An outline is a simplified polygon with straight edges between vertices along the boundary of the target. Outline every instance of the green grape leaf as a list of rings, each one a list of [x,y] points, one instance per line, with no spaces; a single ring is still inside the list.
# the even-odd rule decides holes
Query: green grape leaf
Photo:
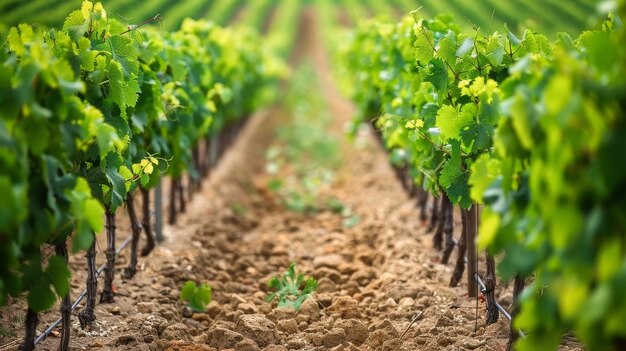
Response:
[[[494,127],[483,123],[475,123],[477,124],[472,124],[465,128],[461,129],[460,136],[462,141],[465,146],[470,147],[472,152],[477,152],[483,150],[488,150],[492,145],[493,136],[494,132]]]
[[[461,44],[456,51],[455,55],[460,58],[461,58],[465,56],[470,52],[474,45],[474,41],[471,37],[467,37]]]
[[[471,186],[471,198],[476,203],[483,203],[483,197],[486,191],[500,173],[500,161],[496,159],[491,159],[490,154],[482,154],[472,165],[470,168],[471,172],[469,179],[469,183]]]
[[[416,49],[415,52],[415,58],[418,63],[422,65],[427,65],[434,56],[434,46],[432,37],[432,33],[426,28],[422,27],[417,29],[416,30],[417,39],[414,44]]]
[[[85,18],[81,10],[76,10],[71,12],[64,22],[63,26],[63,30],[68,32],[73,41],[77,41],[85,35],[89,29],[90,22],[89,18]]]
[[[456,36],[454,32],[450,31],[440,40],[438,44],[437,57],[454,67],[456,62]]]
[[[504,25],[505,29],[507,32],[507,37],[511,43],[511,44],[515,46],[519,46],[522,42],[515,34],[510,31],[507,24],[505,23]]]
[[[441,59],[437,58],[430,61],[430,65],[428,67],[428,72],[425,81],[432,83],[442,99],[448,88],[448,71],[444,63]]]
[[[117,36],[113,36],[108,39],[108,47],[112,55],[112,60],[119,63],[125,79],[129,79],[132,76],[139,76],[139,62],[137,59],[139,55],[139,52],[132,39],[127,36]]]
[[[80,58],[81,62],[81,68],[85,71],[90,72],[95,69],[95,59],[97,55],[97,52],[91,50],[91,43],[88,38],[81,37],[78,41],[78,48],[79,52],[78,54]]]
[[[64,258],[56,255],[53,255],[49,260],[48,265],[46,269],[46,273],[55,289],[56,293],[61,297],[66,295],[69,290],[71,274]]]
[[[124,179],[119,173],[119,169],[121,165],[121,160],[120,156],[112,153],[109,153],[106,158],[106,166],[104,169],[105,174],[108,181],[111,186],[109,190],[110,192],[110,204],[111,210],[115,210],[118,207],[122,205],[124,200],[126,196],[127,191]]]
[[[441,171],[439,178],[439,183],[444,189],[451,202],[460,204],[464,208],[469,208],[471,205],[470,191],[467,183],[468,179],[468,172],[461,168],[461,149],[460,142],[456,140],[451,140],[450,145],[451,146],[450,157],[445,163]]]
[[[459,139],[461,135],[461,131],[464,127],[473,123],[476,107],[472,104],[464,105],[461,112],[457,111],[453,106],[445,105],[441,107],[437,114],[436,122],[436,126],[440,128],[441,132],[441,140],[455,139]]]
[[[139,85],[135,77],[131,75],[130,80],[126,81],[123,75],[120,64],[115,61],[111,61],[108,68],[109,72],[109,82],[110,88],[108,97],[119,106],[121,115],[122,117],[126,118],[127,114],[126,110],[127,106],[134,107],[138,99],[138,94],[140,91]]]
[[[39,275],[39,279],[36,279],[31,287],[30,287],[27,299],[28,305],[32,310],[38,313],[46,310],[52,307],[56,301],[56,295],[52,290],[50,286],[50,281],[44,276]]]

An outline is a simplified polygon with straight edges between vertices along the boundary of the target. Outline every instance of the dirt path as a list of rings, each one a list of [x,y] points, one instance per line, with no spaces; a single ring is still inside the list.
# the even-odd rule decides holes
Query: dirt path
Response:
[[[326,211],[312,216],[293,213],[278,206],[266,188],[263,175],[264,151],[271,141],[279,109],[271,109],[252,117],[238,140],[175,226],[166,228],[167,242],[156,249],[151,256],[140,261],[140,270],[133,281],[123,283],[117,275],[117,303],[97,306],[98,324],[87,333],[73,325],[71,347],[75,350],[211,350],[217,349],[254,350],[427,350],[504,349],[508,332],[506,323],[501,322],[484,329],[482,317],[474,333],[474,304],[463,296],[464,285],[454,290],[446,287],[452,269],[440,265],[420,222],[414,205],[401,188],[388,164],[385,153],[368,133],[359,136],[354,143],[343,142],[344,163],[338,172],[331,194],[353,208],[361,220],[356,226],[346,230],[338,216]],[[310,58],[322,83],[329,107],[336,121],[334,128],[338,134],[354,112],[353,106],[340,96],[330,74],[329,64],[317,26],[315,13],[308,9],[303,11],[296,63],[305,57]],[[291,262],[296,262],[299,269],[319,279],[319,289],[312,299],[307,300],[299,313],[274,307],[264,301],[267,279],[284,271]],[[178,301],[179,288],[188,280],[210,283],[213,288],[213,300],[206,313],[197,313],[188,318],[183,316],[183,304]],[[55,350],[59,340],[51,336],[38,350]],[[57,317],[56,312],[43,316],[40,330]],[[410,321],[417,313],[422,315],[407,331]],[[73,296],[83,288],[78,283],[73,285]],[[478,315],[484,315],[484,307],[481,302]],[[125,263],[122,257],[118,265],[121,269]]]

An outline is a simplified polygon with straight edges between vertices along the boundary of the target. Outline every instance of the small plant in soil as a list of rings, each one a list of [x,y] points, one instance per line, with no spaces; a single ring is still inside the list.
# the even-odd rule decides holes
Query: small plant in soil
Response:
[[[206,310],[207,305],[211,302],[212,294],[212,289],[208,284],[204,284],[197,286],[195,282],[191,281],[187,281],[184,285],[181,290],[180,297],[180,301],[187,302],[187,306],[193,311],[198,312],[202,312]]]
[[[265,298],[266,302],[272,302],[278,298],[278,307],[285,307],[299,310],[303,302],[316,291],[318,285],[317,280],[302,273],[296,273],[295,263],[291,263],[288,269],[283,275],[282,277],[277,276],[268,281],[268,287],[274,291]]]

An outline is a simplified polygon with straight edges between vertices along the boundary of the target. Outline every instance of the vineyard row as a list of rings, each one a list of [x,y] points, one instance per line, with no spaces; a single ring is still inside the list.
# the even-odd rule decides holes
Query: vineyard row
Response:
[[[622,298],[626,283],[626,223],[624,217],[626,182],[626,155],[621,144],[626,137],[626,89],[622,78],[626,66],[625,31],[617,14],[576,38],[560,32],[552,42],[544,35],[527,29],[519,36],[505,26],[501,32],[466,31],[447,14],[425,19],[418,10],[398,23],[364,22],[343,50],[344,71],[359,109],[354,131],[364,122],[371,122],[387,149],[405,187],[417,197],[422,219],[427,219],[428,194],[434,196],[430,230],[435,232],[433,246],[443,252],[442,263],[447,263],[456,245],[460,253],[449,285],[458,285],[464,270],[467,250],[469,296],[476,296],[476,249],[487,249],[483,291],[487,298],[487,325],[499,319],[494,294],[496,287],[496,256],[499,276],[505,281],[513,280],[517,305],[512,312],[511,345],[522,331],[527,335],[515,343],[518,350],[555,350],[565,332],[572,332],[591,350],[622,349],[626,342],[626,301]],[[463,229],[458,245],[453,235],[453,205],[461,206]],[[619,14],[624,17],[625,3],[621,1]],[[483,207],[479,220],[478,207]]]
[[[143,24],[127,26],[110,17],[101,4],[84,1],[81,8],[70,13],[60,30],[22,24],[11,28],[0,51],[0,146],[0,184],[2,212],[0,219],[0,305],[4,305],[8,298],[27,293],[26,335],[21,350],[33,350],[38,313],[52,307],[59,296],[62,300],[63,327],[61,349],[68,348],[70,308],[67,241],[71,242],[72,252],[87,250],[88,273],[86,306],[78,315],[82,327],[93,324],[96,299],[95,235],[106,228],[107,240],[104,286],[100,299],[101,303],[112,302],[116,251],[115,219],[117,208],[126,204],[133,232],[130,263],[122,276],[128,280],[136,273],[138,242],[142,227],[134,208],[133,193],[141,192],[144,202],[144,229],[149,239],[144,255],[153,247],[147,207],[149,192],[166,175],[173,179],[171,198],[184,205],[181,176],[190,174],[190,188],[197,188],[201,175],[208,171],[208,159],[217,140],[222,139],[221,146],[242,124],[241,119],[272,99],[271,85],[286,74],[285,63],[261,44],[256,34],[246,29],[226,29],[204,21],[185,20],[179,31],[167,32]],[[53,247],[54,254],[46,255],[45,247]]]

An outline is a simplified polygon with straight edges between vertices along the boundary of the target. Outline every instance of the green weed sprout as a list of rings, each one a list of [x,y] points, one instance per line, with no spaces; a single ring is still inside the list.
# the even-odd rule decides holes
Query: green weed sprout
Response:
[[[210,286],[206,284],[202,284],[199,288],[194,281],[187,281],[181,290],[180,297],[180,302],[187,302],[187,306],[192,310],[196,312],[201,312],[205,311],[207,306],[211,301],[212,295],[212,291]]]
[[[291,263],[287,271],[284,273],[282,278],[277,276],[268,281],[268,287],[275,291],[266,297],[266,302],[271,302],[278,298],[278,307],[287,307],[299,310],[303,302],[316,291],[318,284],[316,279],[307,276],[302,273],[296,274],[295,263]]]

